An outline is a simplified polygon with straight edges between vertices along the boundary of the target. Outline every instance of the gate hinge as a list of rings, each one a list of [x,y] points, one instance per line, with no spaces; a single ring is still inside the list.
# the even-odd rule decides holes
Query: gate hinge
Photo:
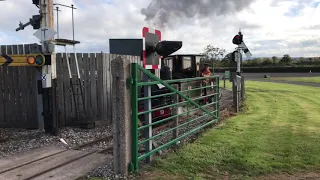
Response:
[[[130,89],[132,84],[133,84],[133,80],[130,76],[130,78],[127,78],[126,83],[126,85],[127,89]]]

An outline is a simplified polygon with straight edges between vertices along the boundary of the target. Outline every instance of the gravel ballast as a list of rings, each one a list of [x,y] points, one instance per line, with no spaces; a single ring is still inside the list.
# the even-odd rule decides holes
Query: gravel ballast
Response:
[[[99,124],[93,129],[69,128],[71,127],[61,129],[60,137],[53,136],[45,133],[44,130],[36,130],[16,129],[12,128],[0,129],[0,159],[3,157],[8,156],[22,152],[45,146],[53,146],[69,148],[75,147],[81,144],[92,141],[99,138],[105,137],[110,134],[112,134],[112,130],[111,126]],[[101,142],[94,146],[90,149],[83,149],[85,150],[100,149],[108,146],[110,142]],[[60,141],[61,137],[68,145],[66,145]]]

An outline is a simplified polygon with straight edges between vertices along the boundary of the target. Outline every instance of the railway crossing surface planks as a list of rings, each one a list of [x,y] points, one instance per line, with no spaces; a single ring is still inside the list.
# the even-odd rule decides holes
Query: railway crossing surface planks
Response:
[[[112,155],[108,155],[100,152],[104,152],[106,151],[84,151],[54,147],[41,147],[28,152],[1,159],[0,162],[0,179],[13,180],[44,179],[58,180],[59,179],[76,179],[85,175],[93,169],[102,163],[108,161],[112,161]]]

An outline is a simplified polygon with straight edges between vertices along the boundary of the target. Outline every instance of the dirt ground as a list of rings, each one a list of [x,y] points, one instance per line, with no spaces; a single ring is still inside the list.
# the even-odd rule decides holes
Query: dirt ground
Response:
[[[320,178],[320,171],[316,171],[312,172],[304,172],[289,174],[284,173],[280,174],[269,175],[265,176],[260,176],[255,178],[255,179],[260,180],[319,180]]]

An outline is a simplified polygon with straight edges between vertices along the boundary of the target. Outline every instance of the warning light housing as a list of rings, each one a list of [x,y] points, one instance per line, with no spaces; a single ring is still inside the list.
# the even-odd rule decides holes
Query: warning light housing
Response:
[[[179,50],[182,46],[182,41],[161,41],[161,31],[157,30],[150,29],[146,27],[144,27],[142,33],[144,39],[143,54],[143,64],[144,68],[149,69],[160,69],[161,67],[160,58],[169,56],[171,54]]]
[[[33,55],[29,55],[27,58],[27,63],[32,66],[36,66],[40,67],[44,65],[45,63],[45,59],[44,55],[40,54],[37,54]]]

